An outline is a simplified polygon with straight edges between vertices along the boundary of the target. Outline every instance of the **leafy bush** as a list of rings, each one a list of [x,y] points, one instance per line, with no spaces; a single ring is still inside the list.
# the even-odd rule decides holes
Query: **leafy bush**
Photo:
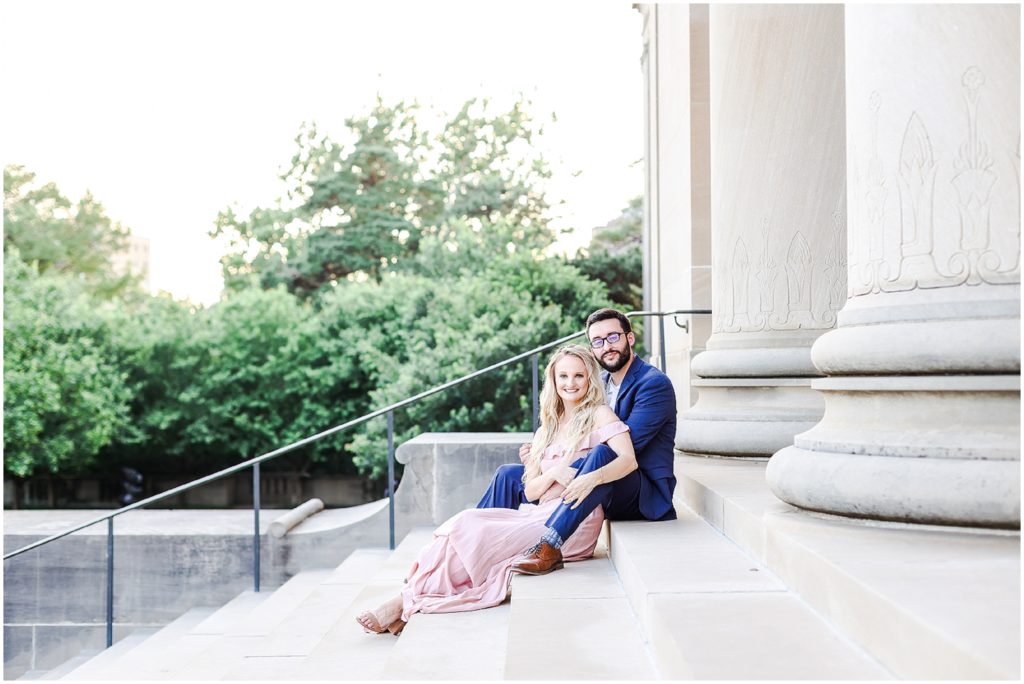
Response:
[[[41,276],[35,268],[21,262],[16,248],[11,247],[5,256],[4,321],[4,434],[5,470],[21,477],[40,469],[52,472],[79,472],[93,464],[99,451],[128,423],[131,394],[124,371],[112,361],[112,330],[108,315],[83,293],[73,278],[54,274]]]

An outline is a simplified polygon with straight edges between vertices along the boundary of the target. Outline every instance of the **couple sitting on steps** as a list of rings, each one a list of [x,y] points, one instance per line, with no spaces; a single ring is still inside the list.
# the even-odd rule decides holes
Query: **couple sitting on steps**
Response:
[[[676,482],[673,472],[673,447],[676,424],[676,405],[673,387],[668,377],[633,354],[634,335],[626,315],[612,309],[601,309],[588,316],[585,329],[591,348],[571,344],[557,350],[547,365],[540,400],[541,424],[531,443],[520,448],[521,465],[501,465],[477,508],[458,513],[435,530],[433,541],[419,552],[401,594],[356,618],[367,632],[400,634],[411,614],[468,611],[499,605],[507,596],[512,572],[539,575],[561,568],[564,560],[579,560],[592,556],[604,520],[675,520],[672,497]]]

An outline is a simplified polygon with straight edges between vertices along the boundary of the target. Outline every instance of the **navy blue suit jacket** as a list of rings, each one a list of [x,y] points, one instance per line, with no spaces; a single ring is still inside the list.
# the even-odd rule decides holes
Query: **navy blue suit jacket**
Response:
[[[639,509],[645,519],[652,520],[669,520],[677,518],[671,501],[676,482],[673,470],[676,423],[676,399],[671,381],[664,373],[635,355],[620,387],[613,410],[620,419],[628,425],[641,479]],[[608,373],[604,372],[601,379],[607,381]],[[615,511],[607,511],[613,520]],[[596,448],[610,448],[604,444]]]

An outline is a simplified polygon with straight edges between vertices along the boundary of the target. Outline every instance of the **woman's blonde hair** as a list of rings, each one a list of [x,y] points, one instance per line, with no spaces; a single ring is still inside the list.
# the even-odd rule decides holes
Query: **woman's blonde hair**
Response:
[[[569,423],[565,454],[572,454],[580,448],[593,429],[597,409],[606,404],[606,399],[600,376],[600,369],[590,350],[580,345],[568,345],[558,349],[549,360],[544,373],[544,382],[539,401],[540,425],[534,436],[524,478],[524,483],[528,473],[538,472],[544,451],[553,441],[558,428],[558,424],[565,414],[565,407],[556,390],[555,365],[562,359],[569,356],[579,359],[586,368],[588,387]]]

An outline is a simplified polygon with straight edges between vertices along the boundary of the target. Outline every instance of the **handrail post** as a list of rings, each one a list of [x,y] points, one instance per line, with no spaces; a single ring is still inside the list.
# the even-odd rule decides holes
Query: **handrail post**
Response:
[[[395,516],[394,493],[394,428],[393,411],[387,411],[387,467],[389,510],[389,549],[395,550]]]
[[[253,466],[253,499],[254,521],[253,562],[253,571],[254,593],[260,593],[260,576],[261,572],[260,563],[260,525],[259,521],[260,507],[260,463],[256,462]]]
[[[532,392],[531,396],[532,410],[532,430],[537,431],[539,424],[539,399],[538,395],[539,383],[539,372],[538,368],[539,360],[539,354],[535,354],[531,356],[532,376]]]
[[[114,550],[113,529],[114,517],[108,518],[107,535],[107,585],[106,608],[106,647],[109,648],[112,644],[113,610],[113,572]]]
[[[660,350],[660,369],[663,373],[667,373],[665,339],[665,331],[664,316],[658,316],[660,344],[659,346]]]

